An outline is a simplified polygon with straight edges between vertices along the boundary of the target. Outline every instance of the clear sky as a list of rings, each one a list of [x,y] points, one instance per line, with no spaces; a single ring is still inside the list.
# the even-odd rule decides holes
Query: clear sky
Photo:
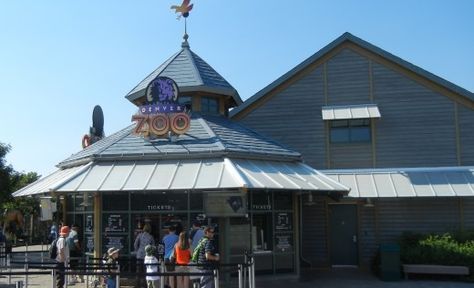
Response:
[[[109,135],[131,124],[131,116],[137,109],[123,97],[147,75],[180,49],[185,21],[178,21],[170,6],[182,0],[75,0],[0,0],[0,142],[11,144],[12,150],[6,158],[16,171],[37,172],[44,176],[54,171],[57,163],[81,149],[81,139],[92,124],[91,116],[94,105],[100,104],[105,114],[105,134]],[[280,1],[254,0],[192,0],[195,6],[187,20],[190,48],[212,66],[237,89],[244,100],[248,98],[345,32],[352,34],[470,91],[474,92],[474,0],[379,0],[375,1],[353,0],[305,0]]]

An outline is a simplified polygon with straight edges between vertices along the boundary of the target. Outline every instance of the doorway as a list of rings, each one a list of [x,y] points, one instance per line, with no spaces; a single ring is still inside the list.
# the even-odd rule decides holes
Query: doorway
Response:
[[[330,230],[330,250],[331,266],[358,266],[358,219],[357,206],[350,204],[332,204],[328,206]]]

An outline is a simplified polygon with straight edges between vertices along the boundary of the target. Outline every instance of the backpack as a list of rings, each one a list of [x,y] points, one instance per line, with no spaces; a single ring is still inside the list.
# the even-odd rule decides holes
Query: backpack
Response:
[[[203,237],[198,244],[194,250],[192,256],[191,261],[195,263],[197,263],[199,258],[199,256],[201,249],[205,249],[205,246],[206,244],[209,239],[205,237]]]
[[[49,249],[49,253],[50,259],[56,259],[58,253],[56,252],[58,252],[57,245],[58,238],[57,238],[53,240]]]

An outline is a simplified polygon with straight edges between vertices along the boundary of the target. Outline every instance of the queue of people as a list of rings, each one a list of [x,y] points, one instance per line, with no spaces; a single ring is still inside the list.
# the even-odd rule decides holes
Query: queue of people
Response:
[[[158,265],[159,261],[156,256],[158,250],[157,247],[163,246],[163,258],[167,272],[177,272],[184,273],[192,271],[188,265],[191,263],[197,264],[198,271],[210,272],[215,268],[215,264],[220,258],[214,240],[214,228],[210,226],[202,229],[201,224],[196,221],[189,232],[181,231],[177,236],[176,229],[173,225],[169,227],[166,234],[156,247],[153,242],[150,230],[146,223],[142,232],[137,234],[134,245],[138,263],[149,273],[156,273],[158,270]],[[156,275],[148,275],[145,277],[139,277],[136,282],[136,287],[141,287],[154,288],[159,287],[160,281],[164,281],[164,287],[190,288],[190,282],[189,276],[164,277],[160,277]],[[201,287],[210,288],[214,288],[213,275],[206,275],[200,279]],[[140,243],[144,244],[143,239],[148,239],[145,246],[141,246]],[[147,286],[143,286],[143,280],[146,280]],[[145,254],[143,262],[141,257]],[[137,265],[137,269],[141,269]]]
[[[214,242],[214,228],[210,226],[202,228],[199,222],[194,222],[191,231],[181,231],[177,236],[175,226],[170,226],[167,233],[157,246],[151,230],[151,225],[147,222],[137,235],[134,242],[134,250],[136,254],[137,267],[136,288],[159,288],[160,280],[164,281],[165,287],[190,288],[190,280],[188,276],[166,277],[160,277],[156,275],[149,275],[143,277],[144,272],[151,273],[158,272],[160,262],[157,257],[159,249],[163,250],[163,258],[167,272],[174,271],[184,273],[192,271],[188,265],[191,263],[198,264],[197,269],[208,272],[215,268],[215,264],[220,258]],[[58,232],[58,238],[51,237],[52,243],[55,247],[56,253],[54,258],[56,262],[56,287],[61,288],[65,286],[65,269],[69,263],[72,272],[78,271],[78,260],[82,255],[82,248],[79,239],[79,226],[74,224],[70,227],[63,225],[59,228],[51,228],[51,236]],[[120,249],[112,247],[107,250],[104,261],[107,265],[108,276],[103,281],[106,287],[116,288],[115,270]],[[200,278],[201,287],[214,288],[214,282],[211,274]],[[80,275],[72,275],[68,285],[84,281],[84,276]]]

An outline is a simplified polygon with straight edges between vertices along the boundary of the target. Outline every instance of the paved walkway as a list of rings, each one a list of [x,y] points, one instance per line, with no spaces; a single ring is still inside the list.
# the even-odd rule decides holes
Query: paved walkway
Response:
[[[424,279],[422,280],[404,280],[393,282],[386,282],[382,281],[369,272],[362,272],[357,269],[336,269],[328,271],[310,271],[305,273],[301,277],[285,275],[256,276],[256,288],[311,288],[315,287],[320,288],[363,288],[367,287],[374,288],[460,288],[474,287],[474,283],[443,279],[435,280]],[[51,275],[33,275],[28,277],[28,287],[33,288],[33,287],[44,288],[52,287],[52,279]],[[0,288],[16,286],[8,286],[8,278],[4,276],[0,276]],[[37,261],[41,257],[36,253],[30,253],[28,257],[30,261]],[[16,276],[11,278],[12,285],[18,281],[25,281],[24,276]],[[79,283],[68,286],[72,288],[87,288],[86,283]],[[41,246],[34,246],[29,250],[40,250]],[[16,268],[12,271],[21,271],[24,269]],[[230,288],[223,285],[220,286],[224,288]],[[17,247],[16,251],[22,250]],[[129,286],[120,285],[125,288]]]

